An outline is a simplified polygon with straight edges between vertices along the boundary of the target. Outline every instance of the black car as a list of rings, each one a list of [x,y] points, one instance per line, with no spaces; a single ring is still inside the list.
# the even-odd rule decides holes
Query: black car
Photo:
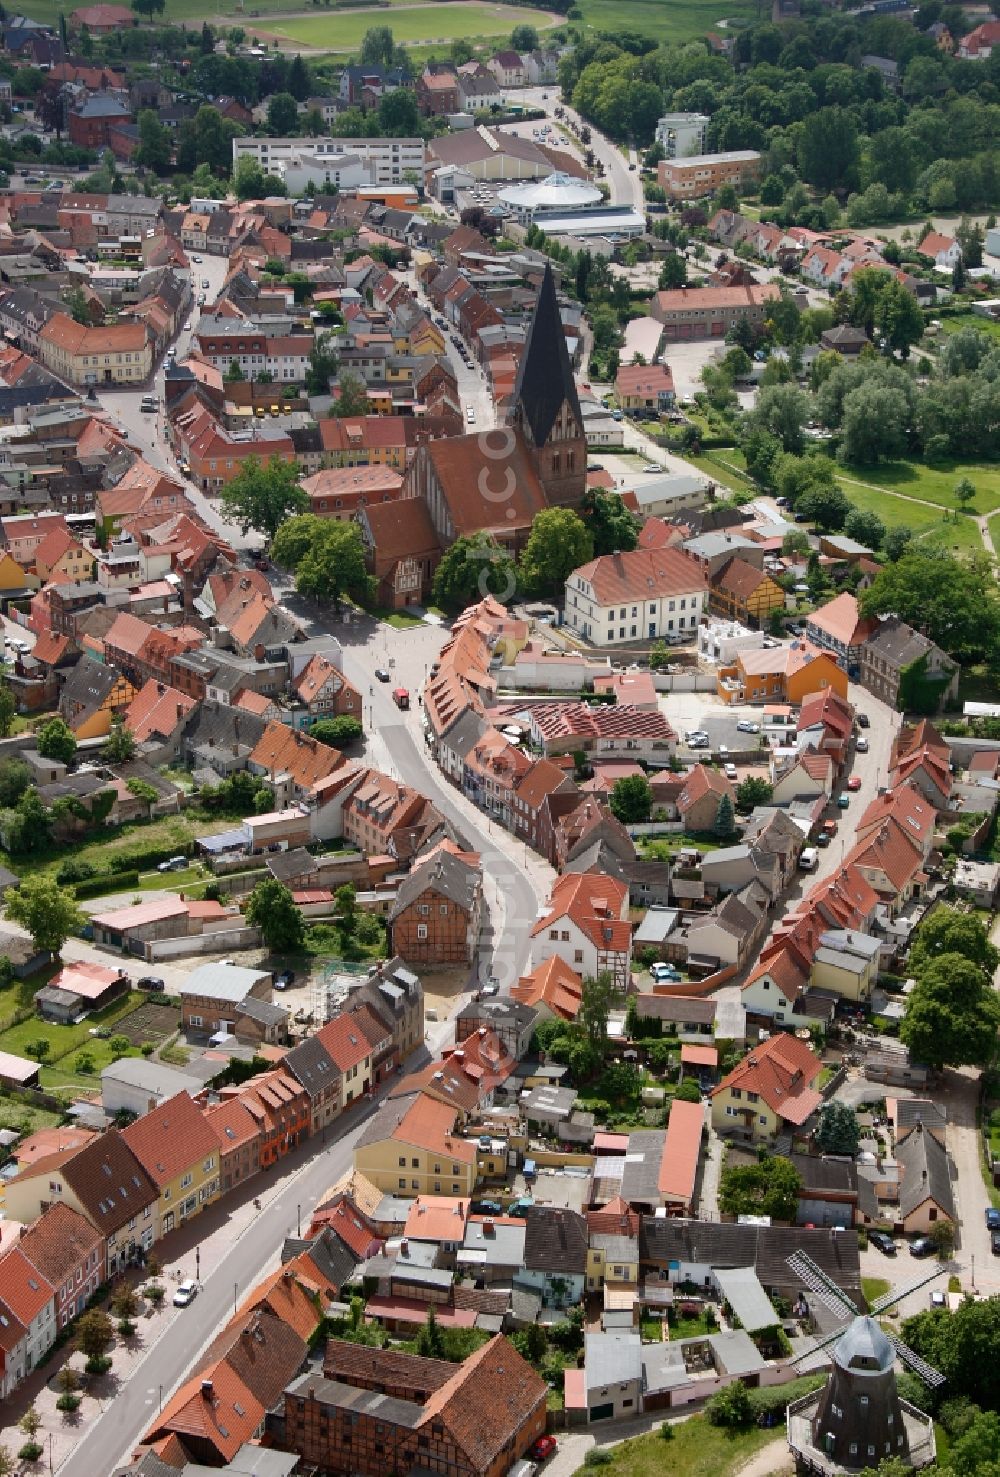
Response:
[[[868,1241],[887,1256],[895,1256],[897,1249],[892,1237],[886,1233],[876,1230],[868,1231]]]
[[[391,676],[388,670],[380,667],[375,669],[375,676],[380,682],[387,683],[391,681]]]
[[[857,720],[860,727],[866,729],[870,728],[870,719],[868,714],[864,712],[859,712],[857,715]]]
[[[991,1240],[991,1247],[993,1254],[1000,1255],[1000,1230],[992,1231]]]
[[[917,1236],[909,1245],[910,1256],[921,1258],[933,1255],[937,1249],[935,1242],[928,1236]]]
[[[471,1201],[470,1210],[472,1214],[476,1214],[490,1216],[499,1216],[503,1214],[503,1208],[499,1201],[488,1199]]]
[[[991,1231],[1000,1231],[1000,1210],[990,1207],[986,1209],[985,1215],[987,1228]]]
[[[285,970],[277,975],[274,980],[274,988],[280,991],[286,990],[292,986],[295,980],[295,972],[291,970]]]
[[[137,989],[148,991],[163,991],[165,988],[165,982],[161,977],[145,976],[138,979],[137,984]]]

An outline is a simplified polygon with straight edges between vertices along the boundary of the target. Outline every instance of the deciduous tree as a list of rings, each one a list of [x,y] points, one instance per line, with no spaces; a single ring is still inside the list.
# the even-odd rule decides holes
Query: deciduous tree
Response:
[[[610,794],[609,805],[614,816],[624,824],[639,824],[649,820],[653,798],[651,786],[644,774],[620,777],[615,783]]]
[[[991,982],[977,963],[955,952],[946,952],[927,963],[917,976],[917,983],[908,1000],[906,1013],[900,1027],[900,1035],[915,1059],[933,1067],[970,1065],[985,1066],[993,1060],[997,1049],[997,1034],[1000,1027],[1000,999],[993,990]]]
[[[233,480],[223,488],[220,499],[222,516],[239,525],[244,536],[252,528],[271,541],[288,517],[308,511],[309,499],[299,484],[297,465],[273,457],[265,464],[255,457],[250,457]]]
[[[490,594],[501,600],[509,600],[517,587],[513,562],[505,549],[492,540],[486,532],[481,533],[457,539],[445,553],[435,573],[432,588],[433,602],[451,612],[456,612]]]
[[[580,516],[569,508],[554,508],[543,509],[533,520],[531,530],[518,566],[518,572],[527,593],[537,595],[550,594],[561,598],[567,578],[572,571],[593,557],[593,537]]]
[[[72,761],[77,749],[77,739],[61,717],[54,717],[40,726],[36,734],[36,745],[38,753],[43,757],[50,758],[69,765]]]
[[[284,954],[301,952],[305,937],[305,926],[301,911],[295,904],[290,889],[275,879],[266,879],[256,885],[246,902],[244,914],[250,926],[259,928],[268,947],[272,952]]]
[[[820,1111],[818,1125],[814,1136],[816,1145],[824,1154],[855,1155],[860,1143],[860,1129],[856,1112],[848,1104],[834,1100],[825,1104]]]
[[[67,937],[81,928],[85,921],[85,916],[71,893],[43,874],[24,879],[19,889],[8,893],[5,899],[7,916],[25,928],[30,935],[37,949],[48,951],[57,957]]]

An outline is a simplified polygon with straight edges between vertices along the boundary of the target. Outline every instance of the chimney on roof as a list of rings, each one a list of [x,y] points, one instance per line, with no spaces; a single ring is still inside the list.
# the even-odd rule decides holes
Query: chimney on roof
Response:
[[[214,1389],[213,1380],[206,1378],[201,1381],[201,1393],[204,1398],[210,1401],[213,1399]]]

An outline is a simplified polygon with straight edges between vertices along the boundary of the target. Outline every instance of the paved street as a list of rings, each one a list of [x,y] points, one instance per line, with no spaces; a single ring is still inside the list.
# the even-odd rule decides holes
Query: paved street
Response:
[[[522,89],[518,95],[527,106],[540,108],[553,117],[558,106],[563,108],[565,120],[574,124],[578,128],[588,126],[591,130],[591,141],[589,146],[603,169],[610,192],[610,203],[616,205],[630,205],[641,211],[644,207],[641,176],[638,169],[631,171],[622,150],[576,113],[574,109],[562,103],[559,87],[551,86]]]
[[[142,1361],[59,1469],[63,1477],[97,1477],[126,1460],[157,1411],[161,1389],[164,1402],[188,1375],[197,1358],[261,1276],[277,1267],[283,1238],[296,1230],[298,1206],[304,1216],[325,1190],[351,1166],[354,1143],[375,1105],[368,1103],[342,1120],[347,1132],[318,1154],[314,1140],[287,1157],[278,1172],[265,1172],[248,1184],[248,1199],[241,1208],[231,1205],[232,1196],[199,1216],[191,1230],[200,1239],[202,1288],[194,1304],[162,1330]],[[182,1258],[174,1251],[165,1269],[167,1290],[173,1285],[170,1270],[179,1264],[184,1275],[195,1275],[193,1240]],[[259,1214],[251,1209],[254,1194],[264,1202]]]

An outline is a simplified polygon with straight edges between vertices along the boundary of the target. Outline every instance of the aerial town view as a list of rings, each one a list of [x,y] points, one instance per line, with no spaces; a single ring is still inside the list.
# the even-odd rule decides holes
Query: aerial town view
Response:
[[[0,1477],[599,1477],[1000,1477],[1000,23],[987,0],[249,0],[24,1],[0,24]]]

